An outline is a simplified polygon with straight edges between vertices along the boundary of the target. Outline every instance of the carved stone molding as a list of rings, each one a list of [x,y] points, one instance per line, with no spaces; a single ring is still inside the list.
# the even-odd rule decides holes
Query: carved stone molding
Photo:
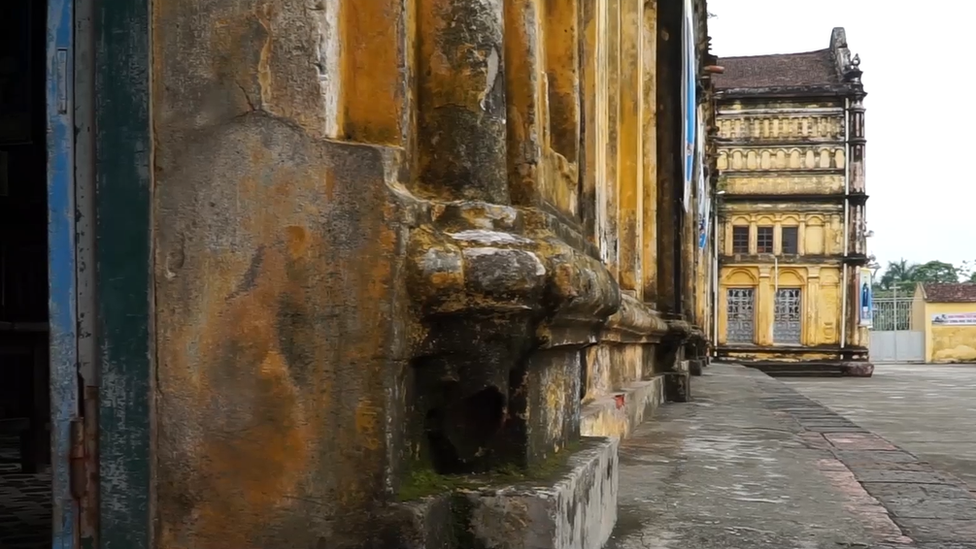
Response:
[[[531,424],[539,414],[547,415],[551,432],[568,428],[578,436],[578,408],[579,350],[603,339],[650,343],[661,339],[668,326],[641,302],[620,292],[618,284],[603,263],[585,251],[584,239],[571,227],[537,210],[472,201],[428,202],[415,199],[413,209],[417,223],[407,242],[406,283],[417,326],[411,358],[417,387],[416,412],[422,417],[428,447],[422,451],[439,472],[474,472],[507,463],[526,465],[540,458],[534,448],[566,444],[565,436],[549,433],[540,441],[531,441],[540,427]],[[552,375],[551,383],[578,388],[546,396],[549,387],[531,377]],[[532,407],[539,398],[560,400],[564,404]]]

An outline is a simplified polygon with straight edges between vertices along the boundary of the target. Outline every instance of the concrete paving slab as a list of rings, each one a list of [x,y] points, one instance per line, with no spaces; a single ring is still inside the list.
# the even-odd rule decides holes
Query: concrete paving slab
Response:
[[[695,402],[660,409],[660,417],[641,427],[621,448],[619,519],[609,549],[707,549],[864,547],[874,549],[976,549],[976,496],[957,475],[958,467],[949,471],[934,466],[925,459],[933,455],[940,464],[953,464],[931,449],[937,444],[944,453],[960,446],[950,438],[932,433],[922,443],[910,436],[910,445],[902,446],[894,437],[871,431],[849,414],[835,416],[830,409],[789,386],[751,370],[716,364],[697,380]],[[880,398],[863,389],[859,395],[867,400]],[[921,428],[902,430],[918,436]],[[961,460],[969,459],[963,447]]]
[[[896,523],[902,523],[898,518],[953,520],[971,520],[976,518],[976,501],[968,491],[957,486],[924,484],[892,483],[876,483],[863,483],[866,490],[879,501],[896,519]]]
[[[942,549],[948,546],[945,542],[970,543],[976,539],[976,520],[943,520],[921,519],[905,519],[903,524],[906,534],[918,540],[924,540],[923,543],[930,547]]]
[[[913,471],[882,469],[868,469],[855,474],[858,481],[862,483],[897,483],[920,484],[946,485],[959,486],[961,482],[959,479],[935,471],[931,471],[920,465],[918,470]]]
[[[696,380],[695,399],[691,403],[665,406],[621,444],[618,524],[607,547],[611,549],[835,549],[843,547],[873,547],[906,541],[883,507],[869,495],[833,454],[825,438],[821,446],[809,444],[809,434],[786,411],[773,409],[776,404],[815,412],[818,407],[758,371],[714,363]]]
[[[951,473],[976,488],[976,365],[926,365],[892,364],[876,366],[873,378],[864,379],[782,379],[791,388],[837,412],[858,425],[913,453],[936,469]]]
[[[903,463],[914,464],[919,461],[917,457],[909,453],[898,450],[887,450],[875,451],[862,449],[850,450],[843,449],[835,452],[838,457],[848,465],[856,465],[866,467],[888,467],[892,464]]]

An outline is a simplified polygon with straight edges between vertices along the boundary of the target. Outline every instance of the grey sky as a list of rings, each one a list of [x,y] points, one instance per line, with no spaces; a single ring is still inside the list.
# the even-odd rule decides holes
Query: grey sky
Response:
[[[931,2],[931,10],[872,0],[822,0],[813,3],[796,0],[709,0],[709,11],[715,15],[709,22],[713,54],[728,56],[810,51],[827,47],[832,27],[845,27],[851,52],[860,54],[866,91],[867,189],[870,196],[867,209],[868,229],[875,231],[868,247],[882,265],[903,257],[912,262],[939,260],[954,263],[976,259],[976,192],[967,181],[971,176],[967,165],[976,159],[968,128],[976,128],[976,121],[970,92],[963,83],[972,79],[966,57],[976,33],[971,23],[976,15],[976,2]]]

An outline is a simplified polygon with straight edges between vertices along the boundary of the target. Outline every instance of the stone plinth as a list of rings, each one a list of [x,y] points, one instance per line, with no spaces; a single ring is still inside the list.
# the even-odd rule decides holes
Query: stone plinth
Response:
[[[398,504],[385,522],[399,530],[396,548],[402,549],[601,549],[607,541],[616,522],[618,486],[617,439],[585,436],[563,466],[547,479],[460,489],[454,492],[428,497],[420,501]]]

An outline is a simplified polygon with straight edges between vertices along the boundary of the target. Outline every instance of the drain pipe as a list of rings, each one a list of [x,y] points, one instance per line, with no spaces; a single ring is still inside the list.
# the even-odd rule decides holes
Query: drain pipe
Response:
[[[850,128],[849,118],[850,100],[845,98],[844,118],[845,134],[845,140],[844,205],[843,248],[842,304],[841,309],[842,316],[841,322],[840,346],[842,359],[847,340],[846,336],[848,303],[848,270],[847,257],[849,250],[849,234],[848,230],[849,224],[849,196],[850,170],[850,140],[849,136]]]

